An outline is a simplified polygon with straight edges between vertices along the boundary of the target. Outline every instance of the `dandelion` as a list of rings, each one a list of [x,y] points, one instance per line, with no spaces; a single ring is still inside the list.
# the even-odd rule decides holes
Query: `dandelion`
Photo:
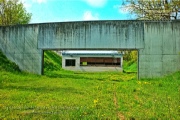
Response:
[[[94,107],[97,107],[98,103],[98,99],[95,99],[94,102]]]
[[[141,82],[139,81],[136,83],[141,84]]]
[[[98,99],[95,99],[94,102],[94,104],[97,104],[98,103]]]

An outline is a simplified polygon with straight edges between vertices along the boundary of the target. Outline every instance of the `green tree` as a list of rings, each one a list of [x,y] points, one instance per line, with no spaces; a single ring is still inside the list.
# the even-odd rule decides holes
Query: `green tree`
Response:
[[[24,9],[23,3],[18,0],[0,0],[0,25],[9,25],[22,24],[26,24],[30,22],[31,18],[31,14],[29,12],[28,14],[25,8]]]
[[[127,11],[129,11],[131,14],[135,14],[137,18],[137,19],[142,20],[165,20],[176,19],[180,19],[180,0],[124,0],[121,9]]]
[[[128,51],[124,51],[124,58],[123,59],[127,61],[136,62],[137,60],[138,54],[136,50],[130,50]]]

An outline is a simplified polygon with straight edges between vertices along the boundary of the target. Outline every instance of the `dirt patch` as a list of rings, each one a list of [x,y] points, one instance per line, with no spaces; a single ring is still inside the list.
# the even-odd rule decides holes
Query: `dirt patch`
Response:
[[[125,116],[118,110],[119,107],[117,98],[116,91],[115,91],[113,96],[114,98],[114,103],[116,110],[117,117],[121,120],[125,120]]]

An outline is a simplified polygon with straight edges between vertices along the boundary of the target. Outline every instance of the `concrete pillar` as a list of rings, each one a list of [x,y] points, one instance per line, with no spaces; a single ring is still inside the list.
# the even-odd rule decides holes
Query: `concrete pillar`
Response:
[[[123,66],[123,56],[120,57],[121,61],[120,67],[122,68]]]

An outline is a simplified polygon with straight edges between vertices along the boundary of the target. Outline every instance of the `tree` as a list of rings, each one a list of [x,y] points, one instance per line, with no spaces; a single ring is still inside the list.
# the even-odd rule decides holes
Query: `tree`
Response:
[[[31,14],[26,12],[26,10],[23,5],[23,3],[18,0],[0,0],[0,25],[10,25],[21,24],[25,24],[29,23],[31,18]]]
[[[128,11],[132,14],[135,14],[137,18],[137,19],[142,20],[165,20],[176,19],[180,19],[180,0],[125,0],[127,1],[123,1],[123,4],[121,8],[122,9],[126,11]]]

